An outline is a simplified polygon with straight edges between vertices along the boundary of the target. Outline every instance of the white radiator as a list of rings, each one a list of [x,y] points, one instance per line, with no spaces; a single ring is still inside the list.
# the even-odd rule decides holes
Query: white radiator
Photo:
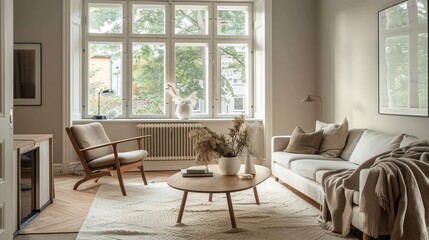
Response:
[[[201,127],[201,124],[195,123],[144,123],[136,125],[139,130],[140,128],[141,135],[151,135],[151,138],[144,138],[143,149],[147,150],[149,154],[145,161],[163,161],[186,160],[195,160],[194,141],[190,138],[188,136],[189,131]]]

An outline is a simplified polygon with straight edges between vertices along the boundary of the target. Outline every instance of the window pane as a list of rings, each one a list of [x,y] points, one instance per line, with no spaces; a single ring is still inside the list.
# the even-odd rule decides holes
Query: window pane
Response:
[[[244,111],[245,107],[244,102],[244,98],[242,97],[238,97],[234,98],[234,111],[240,111],[240,112]]]
[[[415,89],[418,89],[418,106],[415,107],[422,108],[428,108],[428,52],[428,34],[426,33],[420,33],[418,39],[418,87]],[[414,96],[417,95],[413,93],[410,95]]]
[[[198,99],[198,109],[194,108],[194,112],[207,113],[208,70],[208,44],[194,43],[178,43],[175,47],[175,72],[176,86],[181,97],[186,99],[190,95],[195,92]]]
[[[180,5],[175,5],[175,35],[208,35],[208,6],[202,6]]]
[[[409,20],[408,15],[407,2],[404,2],[404,3],[394,6],[390,8],[386,9],[386,17],[387,21],[386,28],[389,29],[404,27],[408,26],[408,22]]]
[[[417,3],[418,21],[419,24],[427,24],[427,0],[418,0]]]
[[[394,37],[386,38],[386,53],[387,85],[387,89],[390,89],[387,93],[388,97],[388,105],[390,108],[401,107],[409,107],[409,40],[409,36],[398,36]]]
[[[110,33],[119,34],[123,32],[123,15],[122,4],[117,4],[95,3],[88,4],[89,14],[88,29],[89,33]]]
[[[248,18],[249,11],[248,6],[218,6],[217,11],[217,35],[248,35],[248,26],[249,16]]]
[[[115,95],[111,96],[100,96],[100,114],[113,118],[122,115],[122,78],[123,48],[122,43],[112,42],[89,42],[89,49],[88,84],[88,114],[93,115],[98,114],[98,95],[101,90],[113,89],[115,91]]]
[[[247,115],[247,108],[244,104],[248,102],[248,92],[249,85],[248,72],[248,62],[249,58],[248,53],[248,44],[218,44],[218,74],[220,82],[218,91],[220,96],[220,114],[236,114],[236,110],[240,110]],[[235,100],[239,96],[242,100],[243,108],[238,109],[241,100]]]
[[[164,89],[165,85],[165,43],[133,43],[132,62],[132,115],[157,115],[165,113],[165,93]]]
[[[132,11],[132,34],[165,34],[165,5],[147,5],[133,4]]]

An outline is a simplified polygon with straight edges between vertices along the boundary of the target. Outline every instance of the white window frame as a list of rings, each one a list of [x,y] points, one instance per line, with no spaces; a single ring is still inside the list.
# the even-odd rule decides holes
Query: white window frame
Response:
[[[171,30],[172,38],[191,39],[212,39],[213,33],[213,9],[212,4],[205,2],[173,2],[171,10],[171,20],[172,18],[171,25]],[[175,33],[175,14],[176,6],[179,6],[177,5],[182,6],[207,6],[208,8],[208,34],[206,35],[179,35]]]
[[[253,45],[251,40],[238,40],[240,39],[229,40],[221,39],[223,40],[218,40],[214,42],[214,53],[213,55],[215,60],[213,69],[215,78],[217,80],[213,89],[215,99],[213,108],[214,108],[214,118],[230,117],[238,114],[232,113],[221,113],[221,104],[220,100],[221,98],[220,93],[218,87],[218,81],[220,80],[220,76],[218,74],[218,69],[220,60],[221,59],[217,58],[218,54],[218,44],[248,44],[248,57],[249,55],[248,63],[249,65],[247,70],[248,80],[248,85],[247,94],[248,98],[245,102],[245,112],[248,112],[244,115],[247,117],[253,117],[254,112],[253,101],[254,86],[253,69]],[[246,83],[242,83],[243,86]]]
[[[83,4],[84,12],[83,10],[84,16],[84,20],[85,24],[84,29],[84,36],[94,36],[92,37],[100,36],[104,38],[107,37],[126,37],[128,33],[128,30],[126,26],[127,24],[127,12],[128,6],[127,8],[127,3],[123,1],[114,1],[106,0],[108,1],[98,0],[85,0],[85,4]],[[89,30],[89,7],[88,7],[90,3],[103,4],[117,4],[122,5],[122,17],[123,15],[122,24],[122,33],[90,33]]]
[[[252,32],[253,26],[253,11],[252,4],[248,3],[239,3],[241,4],[224,2],[222,3],[214,3],[213,14],[214,16],[213,33],[216,39],[252,39],[253,37],[253,30]],[[248,23],[247,30],[248,34],[246,35],[218,35],[217,32],[217,28],[218,24],[217,23],[218,19],[217,18],[217,14],[219,6],[244,6],[248,7],[249,14],[248,17]]]
[[[166,60],[165,72],[166,82],[175,81],[175,43],[208,43],[208,88],[206,92],[207,96],[207,113],[203,114],[196,111],[193,112],[192,118],[230,118],[238,114],[233,113],[227,114],[219,113],[220,107],[218,88],[217,55],[217,44],[248,44],[249,57],[248,76],[248,85],[247,98],[245,102],[245,107],[246,117],[254,117],[254,68],[253,42],[254,40],[253,21],[254,17],[253,8],[253,3],[249,2],[242,2],[230,3],[219,1],[220,2],[195,1],[189,2],[177,1],[141,1],[131,0],[127,1],[109,0],[85,0],[82,8],[84,13],[83,40],[84,53],[82,58],[83,62],[82,72],[83,76],[82,86],[83,118],[90,118],[93,116],[88,114],[87,102],[88,100],[88,42],[122,42],[123,46],[122,92],[123,96],[122,109],[122,115],[117,118],[132,119],[148,119],[155,118],[176,119],[175,110],[175,104],[171,97],[166,93],[165,113],[160,115],[132,115],[132,42],[152,43],[161,42],[166,44],[165,53]],[[88,3],[122,4],[123,8],[123,34],[99,33],[89,33],[88,30]],[[187,5],[208,6],[208,35],[176,35],[174,19],[175,9],[176,5]],[[141,5],[164,5],[166,10],[165,15],[166,19],[165,24],[165,34],[132,34],[132,8],[134,4]],[[217,35],[217,22],[216,22],[218,6],[244,6],[248,7],[249,11],[248,35],[237,36],[225,35]]]
[[[128,86],[127,89],[127,100],[128,98],[127,104],[128,106],[127,113],[128,118],[164,118],[171,117],[170,114],[168,101],[169,97],[168,95],[164,90],[164,101],[165,99],[164,107],[165,111],[164,114],[153,114],[141,115],[133,114],[132,111],[133,104],[132,103],[132,58],[133,52],[132,48],[134,43],[165,43],[165,60],[164,77],[165,75],[164,82],[164,86],[170,78],[168,74],[168,69],[170,69],[170,63],[169,59],[171,58],[170,53],[170,45],[168,39],[157,39],[135,38],[128,38],[128,52],[129,52],[127,60],[129,66],[127,70],[130,81],[127,81]]]
[[[126,98],[127,90],[126,92],[128,82],[124,79],[128,79],[126,67],[127,57],[126,48],[127,50],[127,44],[124,39],[114,38],[101,38],[89,37],[84,40],[85,50],[83,54],[83,75],[84,73],[83,82],[83,92],[82,96],[83,100],[83,114],[84,118],[91,118],[93,115],[88,114],[88,85],[89,77],[88,79],[89,69],[89,42],[110,43],[122,43],[123,54],[122,55],[122,98],[123,96],[122,103],[122,114],[116,118],[126,118],[126,101],[124,101]]]
[[[206,90],[206,103],[207,113],[201,113],[201,101],[200,104],[200,110],[192,113],[192,118],[206,118],[212,116],[212,108],[210,103],[212,98],[212,90],[213,82],[212,78],[213,74],[212,71],[211,62],[213,62],[212,47],[211,41],[202,39],[201,40],[187,39],[174,39],[172,42],[172,49],[171,53],[173,62],[172,63],[172,70],[170,79],[175,81],[175,65],[176,61],[175,48],[176,44],[188,43],[191,44],[207,44],[207,56],[208,60],[207,65],[207,84],[208,88]],[[173,100],[170,108],[174,113],[175,109],[175,105]],[[176,116],[171,116],[174,117]]]
[[[135,1],[131,1],[129,2],[128,11],[128,24],[129,37],[127,38],[153,38],[164,39],[169,37],[169,32],[171,31],[171,27],[172,25],[169,20],[171,17],[170,8],[168,3],[166,2],[157,2]],[[157,5],[164,6],[165,10],[165,34],[139,34],[133,33],[132,26],[132,13],[133,5],[146,5],[150,6],[153,5]]]

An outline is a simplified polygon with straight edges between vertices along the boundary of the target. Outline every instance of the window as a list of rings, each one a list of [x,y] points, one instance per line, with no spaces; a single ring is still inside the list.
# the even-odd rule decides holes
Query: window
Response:
[[[87,0],[84,5],[85,20],[84,45],[84,89],[83,100],[84,118],[90,118],[96,114],[106,115],[110,118],[175,118],[175,105],[170,96],[165,93],[166,82],[175,83],[180,94],[183,98],[195,93],[198,99],[193,109],[193,117],[220,117],[241,114],[253,116],[253,90],[252,61],[253,35],[251,26],[252,3],[241,3],[175,2],[113,1]],[[114,90],[114,96],[99,96],[100,91],[109,89]]]
[[[123,4],[98,3],[88,3],[88,33],[96,33],[101,34],[99,33],[106,34],[106,33],[113,34],[123,34]]]
[[[132,34],[166,34],[166,9],[165,5],[159,5],[137,4],[132,4]]]
[[[245,101],[244,97],[237,97],[233,98],[233,101],[234,105],[233,110],[237,112],[237,111],[242,112],[244,111],[244,101]]]

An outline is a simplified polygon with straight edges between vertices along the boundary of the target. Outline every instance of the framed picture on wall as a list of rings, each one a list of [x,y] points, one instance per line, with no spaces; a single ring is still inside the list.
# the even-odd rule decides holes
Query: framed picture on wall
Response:
[[[42,105],[41,80],[41,52],[42,48],[40,43],[15,43],[14,46],[14,81],[13,85],[14,101],[14,105],[33,106]]]
[[[386,114],[416,116],[429,116],[428,107],[428,24],[427,1],[419,0],[409,0],[397,4],[378,12],[379,56],[379,114]]]

